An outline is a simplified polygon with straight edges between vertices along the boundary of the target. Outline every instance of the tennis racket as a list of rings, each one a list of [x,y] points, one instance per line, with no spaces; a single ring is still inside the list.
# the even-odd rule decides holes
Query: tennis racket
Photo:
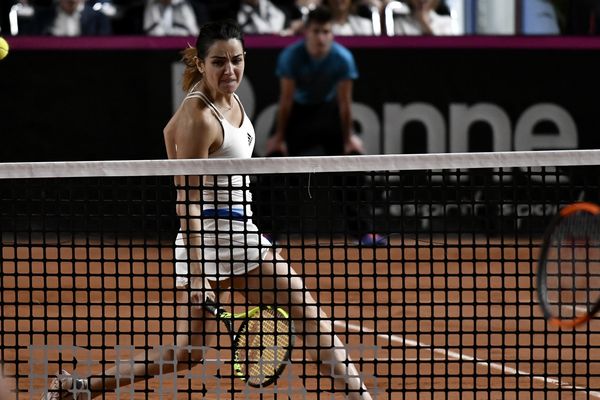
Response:
[[[600,310],[600,206],[592,203],[581,202],[565,206],[552,220],[545,233],[540,256],[537,275],[537,291],[540,305],[546,318],[551,325],[563,328],[573,328],[590,320]]]
[[[287,312],[281,308],[268,306],[256,306],[246,312],[233,314],[225,310],[210,299],[206,299],[203,305],[205,309],[215,315],[227,328],[232,338],[232,358],[234,374],[252,387],[265,387],[276,381],[283,371],[290,357],[295,339],[293,324]],[[241,321],[239,328],[235,329],[236,321]]]

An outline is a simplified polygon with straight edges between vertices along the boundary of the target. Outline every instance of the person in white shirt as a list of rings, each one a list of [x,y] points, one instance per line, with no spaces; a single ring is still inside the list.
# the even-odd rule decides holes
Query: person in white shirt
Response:
[[[84,6],[83,1],[75,1],[61,0],[57,9],[57,12],[54,24],[51,29],[52,36],[79,36],[81,33],[80,19]]]
[[[196,15],[190,3],[186,0],[148,0],[144,12],[144,20],[143,24],[144,32],[151,36],[194,36],[199,33],[199,29]]]
[[[237,21],[244,33],[251,34],[280,34],[284,30],[286,22],[286,17],[284,12],[268,0],[242,0],[237,16]]]
[[[393,0],[358,0],[359,5],[366,6],[374,6],[378,9],[380,13],[383,13],[387,4]]]
[[[86,4],[85,0],[56,0],[52,6],[36,8],[33,17],[32,23],[23,30],[23,34],[27,35],[77,36],[109,35],[112,31],[110,19],[106,15],[101,12],[95,11],[90,4]]]
[[[373,35],[374,33],[372,22],[368,19],[356,14],[354,8],[353,0],[328,0],[324,3],[330,8],[334,18],[332,28],[334,35],[339,36],[361,35],[366,36]]]
[[[395,35],[454,35],[458,34],[455,30],[451,17],[446,15],[440,15],[435,11],[439,5],[439,0],[409,0],[408,4],[411,10],[411,14],[404,16],[400,16],[396,18],[394,23],[395,27],[394,30]]]

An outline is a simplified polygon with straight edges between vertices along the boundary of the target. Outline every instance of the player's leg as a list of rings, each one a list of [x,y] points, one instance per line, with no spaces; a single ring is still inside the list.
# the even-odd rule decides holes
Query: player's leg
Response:
[[[91,392],[111,390],[117,386],[117,377],[121,386],[130,384],[132,379],[136,382],[154,377],[160,373],[165,374],[174,372],[174,360],[177,360],[178,370],[188,369],[202,361],[203,354],[201,349],[204,345],[205,337],[205,318],[204,311],[198,307],[191,307],[188,301],[188,290],[179,290],[177,296],[177,334],[175,346],[164,346],[136,354],[134,363],[122,362],[107,370],[102,378],[90,378],[90,388]]]
[[[93,397],[100,395],[105,392],[114,390],[117,386],[121,387],[136,382],[149,379],[161,374],[173,373],[175,363],[179,370],[189,369],[202,361],[203,355],[202,349],[216,330],[216,321],[200,307],[192,307],[189,303],[189,297],[188,290],[182,289],[177,292],[177,334],[174,346],[163,346],[137,354],[132,362],[122,360],[109,369],[102,373],[102,377],[94,377],[84,380],[76,380],[67,375],[61,375],[60,383],[55,379],[50,387],[55,390],[61,388],[63,392],[48,392],[46,399],[72,398],[69,392],[75,388],[75,393],[80,392],[90,391]]]
[[[349,390],[348,399],[372,399],[363,384],[355,365],[350,360],[349,355],[343,343],[333,332],[333,326],[332,322],[319,306],[304,285],[303,279],[279,256],[274,260],[273,253],[269,252],[260,268],[255,269],[246,275],[233,280],[233,287],[246,295],[251,304],[268,304],[289,305],[290,316],[295,322],[296,331],[301,335],[306,349],[312,359],[318,360],[322,373],[334,377],[336,386],[340,390]]]

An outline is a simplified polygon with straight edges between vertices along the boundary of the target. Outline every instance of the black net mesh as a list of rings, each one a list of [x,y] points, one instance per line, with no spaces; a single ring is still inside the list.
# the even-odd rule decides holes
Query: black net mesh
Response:
[[[547,325],[538,306],[535,291],[536,262],[544,229],[560,207],[578,200],[598,201],[600,172],[596,166],[488,168],[398,171],[254,174],[238,188],[234,175],[223,171],[222,180],[232,185],[215,188],[188,175],[177,192],[171,176],[9,179],[0,180],[0,225],[2,233],[0,296],[0,355],[6,375],[15,379],[18,399],[40,398],[57,373],[68,383],[67,371],[91,386],[75,394],[112,398],[305,399],[343,398],[361,394],[351,388],[358,378],[376,399],[531,399],[600,398],[600,322],[596,320],[574,330],[560,330]],[[193,291],[183,285],[199,270],[193,263],[220,280],[221,305],[237,314],[258,304],[273,303],[289,311],[298,335],[289,363],[275,383],[263,388],[251,387],[236,377],[231,354],[232,339],[226,329],[188,299]],[[348,354],[360,376],[345,377],[337,367],[350,365],[344,354]],[[178,261],[190,268],[176,279],[176,252],[187,254]],[[275,253],[280,257],[277,263],[270,261]],[[232,280],[228,268],[239,274]],[[331,349],[334,334],[339,340]]]

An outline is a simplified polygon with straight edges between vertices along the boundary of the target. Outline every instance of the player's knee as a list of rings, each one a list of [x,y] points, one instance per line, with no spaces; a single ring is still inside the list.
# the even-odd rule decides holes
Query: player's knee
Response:
[[[295,305],[290,308],[290,311],[294,319],[298,319],[312,321],[316,324],[319,319],[327,318],[326,314],[321,311],[319,306],[314,304],[300,303],[299,305]]]
[[[329,320],[323,319],[317,317],[311,318],[307,318],[305,317],[301,319],[295,319],[295,326],[297,333],[305,335],[315,335],[315,337],[322,337],[322,340],[324,335],[333,337],[334,334],[332,325]]]

